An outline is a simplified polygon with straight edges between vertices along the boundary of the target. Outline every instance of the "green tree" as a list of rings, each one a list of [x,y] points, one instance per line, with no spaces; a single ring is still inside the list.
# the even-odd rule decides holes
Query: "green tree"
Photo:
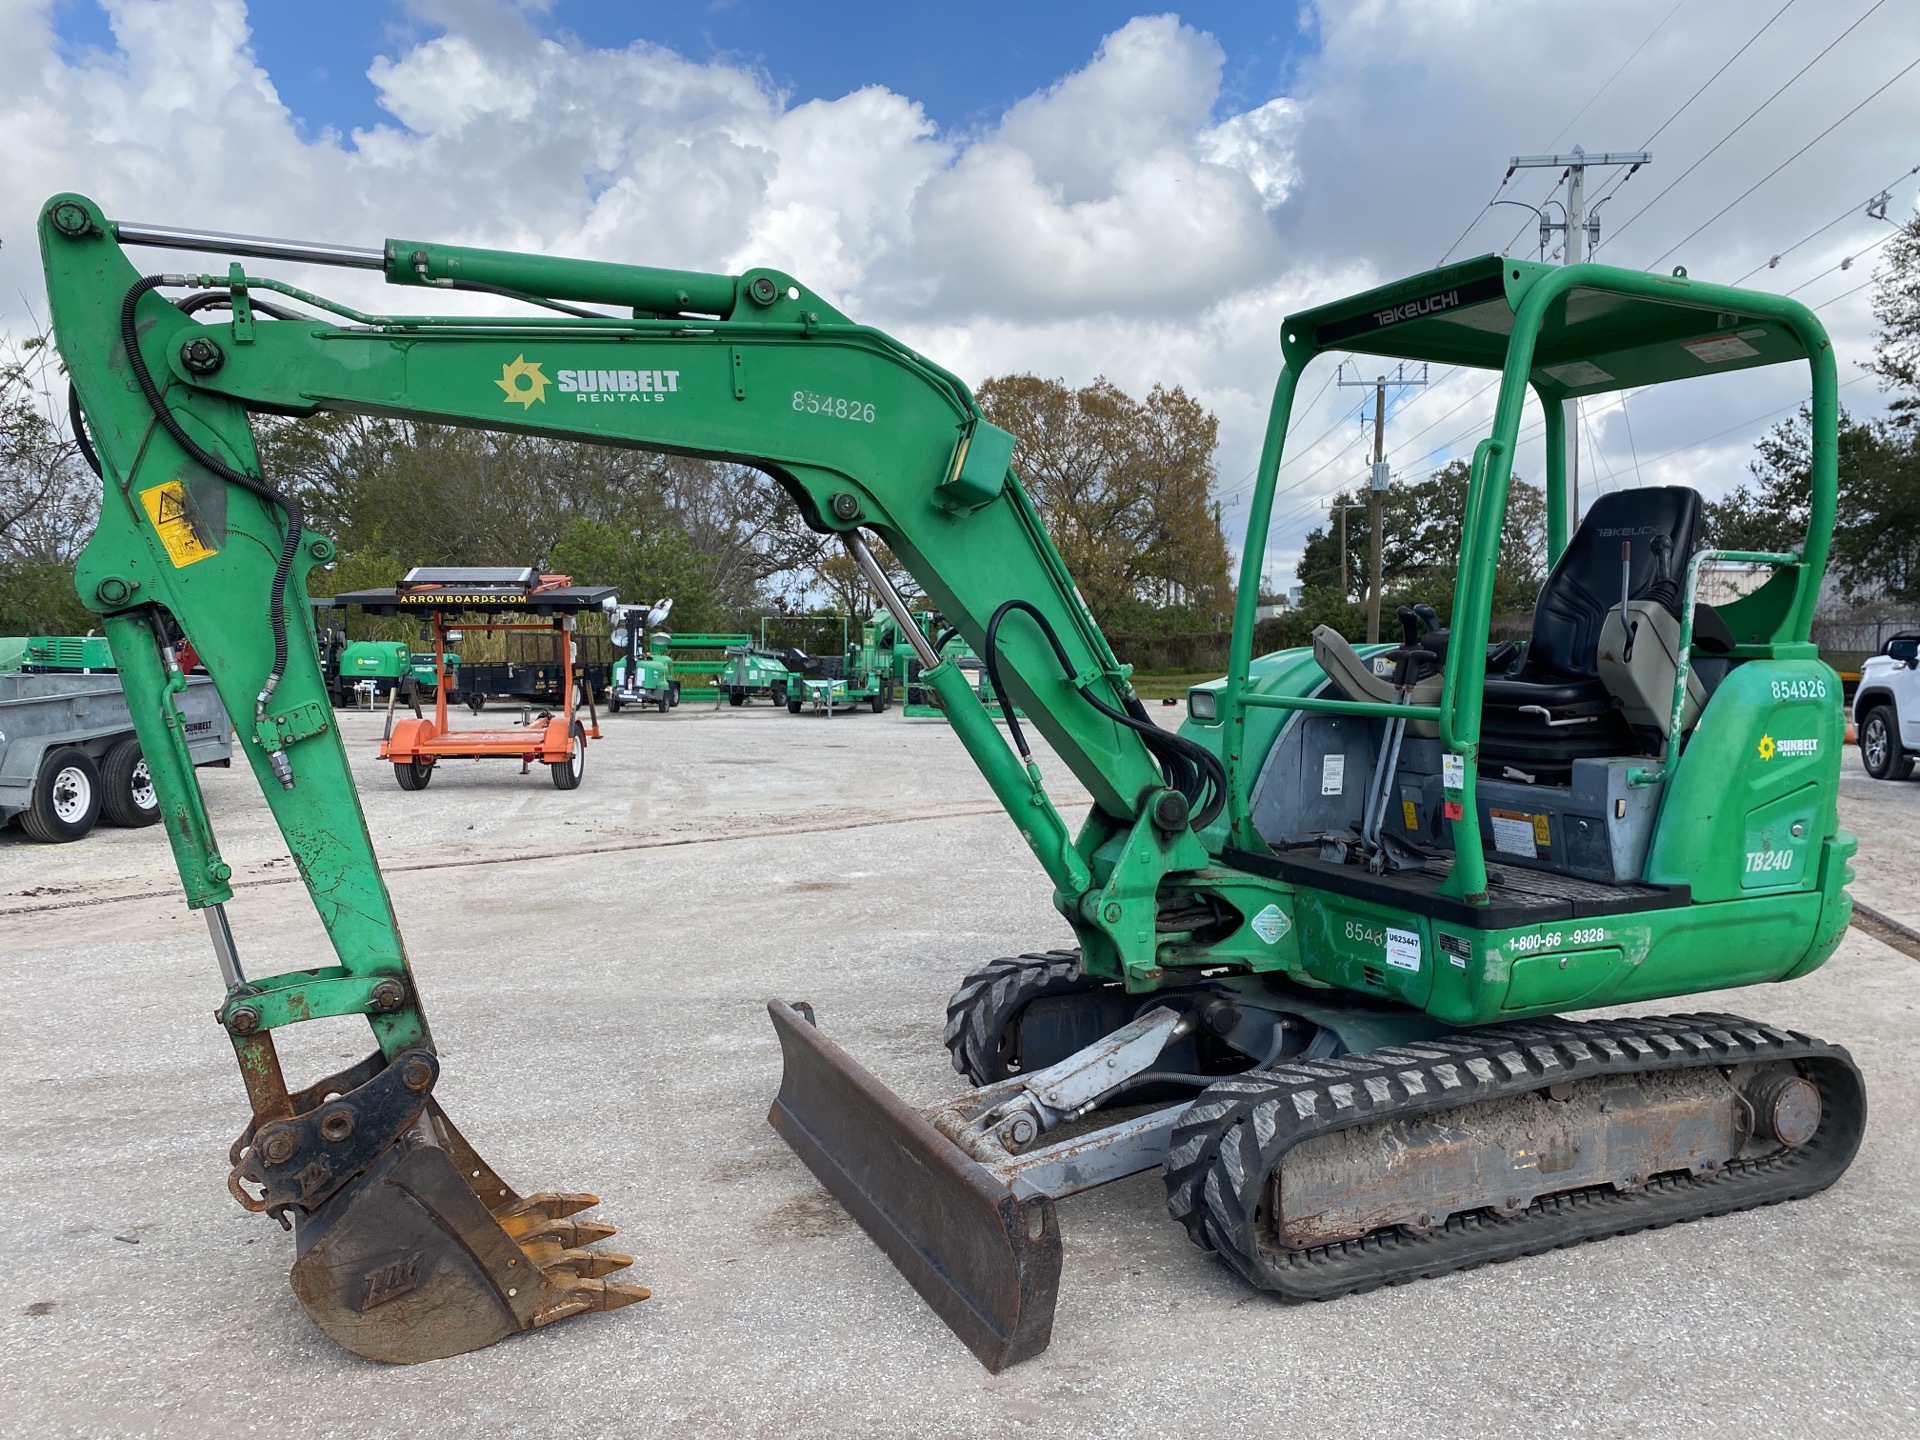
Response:
[[[1218,420],[1180,387],[1157,386],[1140,402],[1103,378],[1076,390],[1059,380],[1019,374],[987,380],[976,394],[986,417],[1019,438],[1014,463],[1057,549],[1098,621],[1115,629],[1209,629],[1221,623],[1229,603],[1228,554],[1211,494]]]
[[[97,623],[80,603],[73,586],[72,563],[94,528],[101,494],[100,483],[82,463],[56,396],[64,390],[53,351],[37,336],[0,347],[0,633],[84,633]]]
[[[1450,618],[1467,493],[1469,464],[1456,459],[1419,482],[1397,484],[1385,493],[1382,506],[1382,546],[1383,618],[1399,604],[1431,604],[1444,622]],[[1494,613],[1531,612],[1545,577],[1546,503],[1540,489],[1515,476],[1510,487],[1493,598]],[[1308,597],[1340,596],[1340,546],[1338,524],[1330,523],[1310,531],[1296,573]],[[1368,577],[1370,535],[1364,508],[1347,512],[1347,602],[1364,599]],[[1334,495],[1332,505],[1365,505],[1366,492],[1358,490]]]
[[[1883,593],[1900,601],[1920,600],[1920,458],[1910,424],[1899,414],[1872,422],[1857,422],[1843,410],[1838,419],[1838,508],[1831,541],[1830,571],[1849,597]],[[1811,505],[1811,411],[1804,405],[1796,416],[1777,425],[1758,441],[1747,480],[1705,508],[1705,543],[1717,548],[1781,552],[1800,548],[1808,533]]]

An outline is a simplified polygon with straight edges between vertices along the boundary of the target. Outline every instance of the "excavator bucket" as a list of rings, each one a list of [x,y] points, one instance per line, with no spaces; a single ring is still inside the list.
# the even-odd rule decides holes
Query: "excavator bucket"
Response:
[[[299,1177],[325,1194],[312,1208],[292,1207],[298,1249],[291,1285],[314,1322],[332,1339],[360,1357],[404,1365],[457,1355],[585,1311],[613,1309],[650,1298],[647,1288],[602,1278],[631,1264],[631,1255],[585,1248],[615,1233],[613,1226],[572,1218],[599,1202],[594,1194],[517,1193],[476,1153],[434,1100],[424,1096],[398,1116],[397,1137],[338,1188],[328,1188],[325,1160],[309,1163]],[[324,1137],[338,1101],[368,1096],[379,1079],[342,1095],[340,1087],[375,1067],[367,1063],[295,1096],[291,1119],[248,1130],[234,1146],[233,1190],[250,1209],[264,1207],[244,1186],[263,1188],[273,1169],[303,1164],[297,1151],[273,1166],[275,1131],[297,1138],[308,1125]]]
[[[989,1370],[997,1372],[1043,1351],[1050,1341],[1062,1256],[1054,1202],[1044,1195],[1021,1195],[968,1156],[817,1029],[809,1006],[772,1001],[768,1007],[783,1050],[784,1074],[768,1120],[820,1181],[886,1253],[918,1292]]]

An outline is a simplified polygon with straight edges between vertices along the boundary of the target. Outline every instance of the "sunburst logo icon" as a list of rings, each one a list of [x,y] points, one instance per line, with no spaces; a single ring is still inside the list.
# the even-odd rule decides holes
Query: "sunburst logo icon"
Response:
[[[546,390],[550,382],[543,372],[538,362],[527,362],[521,354],[512,362],[504,365],[501,377],[495,382],[505,393],[507,403],[518,403],[529,410],[534,402],[544,402]]]
[[[1764,760],[1771,760],[1775,756],[1777,748],[1776,742],[1770,734],[1763,734],[1758,744],[1758,754]]]

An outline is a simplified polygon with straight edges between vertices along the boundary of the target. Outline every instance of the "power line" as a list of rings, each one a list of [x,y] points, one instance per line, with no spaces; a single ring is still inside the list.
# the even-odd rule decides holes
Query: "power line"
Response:
[[[1548,143],[1549,150],[1558,142],[1600,97],[1639,56],[1687,1],[1677,0],[1674,5],[1627,58]],[[1510,167],[1482,207],[1472,218],[1436,263],[1436,267],[1445,263],[1487,212],[1492,208],[1514,173],[1514,168]],[[1517,231],[1500,253],[1507,253],[1518,238],[1521,231]],[[1551,199],[1554,191],[1549,191],[1547,199]]]
[[[1616,240],[1634,223],[1656,205],[1755,118],[1874,13],[1885,4],[1887,0],[1875,0],[1869,9],[1858,18],[1787,80],[1649,202],[1636,211],[1613,232],[1612,239]]]
[[[1920,55],[1916,57],[1898,72],[1735,198],[1643,269],[1650,270],[1697,236],[1814,146],[1920,64]]]
[[[1851,268],[1852,263],[1875,250],[1901,232],[1897,230],[1890,230],[1875,241],[1837,263],[1820,272],[1793,289],[1785,292],[1786,296],[1791,297],[1830,274]]]
[[[1549,150],[1564,136],[1646,48],[1687,1],[1678,0],[1671,9],[1616,70],[1548,143]]]
[[[1920,174],[1920,165],[1916,165],[1869,195],[1864,201],[1849,206],[1834,218],[1742,275],[1732,283],[1738,286],[1762,270],[1775,268],[1779,261],[1843,221],[1860,212],[1864,206],[1873,204],[1882,196],[1889,196],[1894,187],[1915,174]]]
[[[1787,1],[1767,20],[1704,82],[1643,141],[1638,148],[1644,151],[1719,78],[1797,1]],[[1595,198],[1592,209],[1597,213],[1599,206],[1619,193],[1637,171],[1629,169],[1610,180],[1609,185]]]

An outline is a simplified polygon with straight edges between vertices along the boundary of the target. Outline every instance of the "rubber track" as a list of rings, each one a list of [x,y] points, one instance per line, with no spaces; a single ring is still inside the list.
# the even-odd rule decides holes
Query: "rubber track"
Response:
[[[1581,1022],[1550,1020],[1499,1025],[1421,1043],[1306,1063],[1285,1063],[1220,1082],[1203,1092],[1176,1127],[1164,1168],[1169,1208],[1199,1244],[1216,1251],[1251,1284],[1292,1301],[1323,1300],[1622,1234],[1804,1197],[1830,1186],[1851,1163],[1865,1125],[1866,1100],[1859,1071],[1844,1048],[1732,1014],[1698,1014]],[[1397,1227],[1314,1249],[1293,1252],[1260,1244],[1259,1213],[1270,1176],[1291,1147],[1313,1136],[1523,1094],[1562,1082],[1772,1061],[1792,1061],[1822,1092],[1822,1124],[1808,1144],[1702,1176],[1659,1176],[1635,1194],[1600,1185],[1546,1197],[1508,1218],[1479,1209],[1455,1215],[1436,1231],[1417,1236]]]
[[[995,960],[968,975],[949,999],[943,1036],[956,1071],[978,1086],[1006,1079],[999,1062],[999,1039],[1004,1029],[1027,1004],[1040,996],[1096,989],[1103,983],[1083,975],[1078,948],[1029,953]]]

